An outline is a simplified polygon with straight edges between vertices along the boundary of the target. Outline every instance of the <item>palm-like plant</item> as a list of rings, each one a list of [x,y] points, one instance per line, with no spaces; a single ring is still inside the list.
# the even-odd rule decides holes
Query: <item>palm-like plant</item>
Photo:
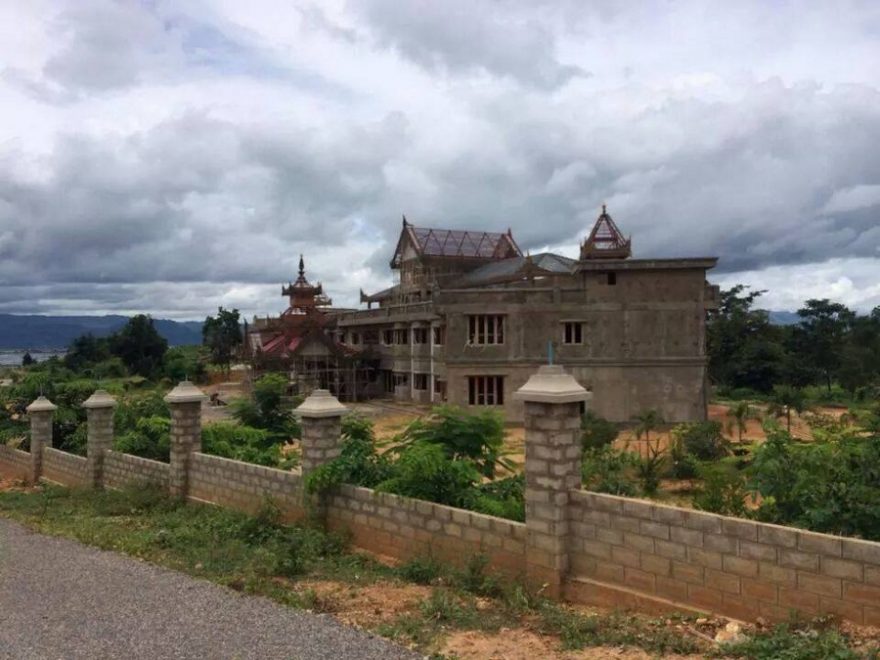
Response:
[[[786,419],[787,433],[791,434],[791,421],[792,411],[799,413],[803,412],[806,408],[806,401],[805,396],[802,390],[788,385],[775,386],[772,394],[769,408],[769,412],[774,415],[780,417],[784,416]]]
[[[641,413],[634,418],[637,424],[634,430],[637,439],[640,439],[644,435],[646,442],[650,443],[650,433],[658,428],[664,421],[661,415],[657,410],[651,409]]]
[[[649,496],[655,495],[659,487],[661,474],[665,464],[666,452],[660,448],[659,437],[652,445],[650,437],[651,432],[656,430],[664,421],[659,412],[652,409],[641,413],[635,417],[636,425],[634,432],[638,440],[645,436],[646,446],[646,456],[639,459],[637,469],[644,493]]]
[[[742,444],[743,433],[747,430],[747,423],[750,419],[759,420],[760,416],[757,410],[746,401],[742,401],[728,409],[728,421],[727,432],[730,434],[735,429],[737,433],[737,443]]]

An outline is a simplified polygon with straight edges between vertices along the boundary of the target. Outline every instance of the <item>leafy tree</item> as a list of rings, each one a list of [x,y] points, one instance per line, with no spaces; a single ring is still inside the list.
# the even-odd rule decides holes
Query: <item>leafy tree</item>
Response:
[[[624,496],[631,496],[637,493],[636,483],[630,475],[637,466],[639,459],[637,455],[627,452],[618,451],[607,445],[601,448],[589,449],[584,452],[582,463],[582,482],[585,489],[598,492]]]
[[[136,315],[118,332],[110,337],[109,343],[112,354],[121,358],[131,372],[146,378],[156,373],[161,366],[163,358],[168,348],[167,342],[156,330],[152,319],[146,315]]]
[[[400,443],[392,450],[399,453],[411,446],[422,443],[440,446],[445,456],[452,460],[465,459],[473,463],[483,476],[492,478],[498,465],[510,469],[514,467],[502,454],[504,431],[502,416],[494,411],[488,411],[477,414],[469,414],[462,409],[450,406],[439,406],[434,408],[431,415],[425,418],[415,420],[404,430]]]
[[[32,365],[35,361],[30,352],[25,352],[22,358],[22,367],[28,367]]]
[[[216,316],[208,316],[205,320],[202,330],[203,344],[210,349],[212,361],[224,369],[228,374],[233,356],[237,347],[242,344],[243,338],[240,323],[240,314],[237,309],[227,310],[220,306]]]
[[[107,338],[96,338],[90,332],[74,339],[68,347],[63,360],[65,366],[74,371],[79,371],[92,364],[109,359],[111,355],[109,344]]]
[[[798,330],[803,339],[803,356],[822,376],[829,392],[831,391],[832,381],[841,365],[843,346],[846,335],[855,318],[854,314],[842,304],[832,302],[827,299],[809,299],[804,308],[797,310],[801,320]]]
[[[749,469],[750,489],[761,495],[761,505],[757,513],[759,519],[775,523],[794,525],[820,532],[861,537],[880,541],[880,436],[863,437],[851,432],[840,433],[833,439],[804,444],[794,443],[788,433],[778,429],[771,429],[766,442],[756,450],[753,463]]]
[[[733,388],[747,388],[763,392],[769,392],[782,375],[785,355],[779,332],[770,322],[767,311],[753,309],[755,302],[764,292],[760,291],[750,291],[742,284],[721,292],[719,309],[713,311],[709,314],[707,324],[707,349],[709,360],[709,371],[712,381]]]
[[[136,423],[134,429],[120,435],[115,439],[114,448],[118,451],[168,463],[170,454],[170,420],[164,417],[152,416],[139,418]]]
[[[619,434],[619,430],[616,424],[610,422],[599,416],[593,411],[589,410],[582,415],[581,426],[582,433],[581,438],[581,443],[584,450],[604,447],[612,444]]]
[[[774,415],[779,416],[784,416],[786,420],[786,429],[789,434],[791,431],[791,421],[792,411],[799,413],[803,412],[806,407],[806,400],[803,390],[787,385],[781,385],[774,388],[771,398],[771,403],[769,407],[769,412]]]
[[[681,444],[685,452],[693,456],[700,461],[713,461],[721,458],[729,452],[728,440],[723,436],[721,423],[716,421],[705,421],[701,422],[684,423],[676,426],[671,432],[674,441]]]
[[[739,471],[729,466],[714,464],[704,464],[698,469],[702,484],[693,497],[693,504],[696,509],[724,515],[743,516],[746,512],[745,500],[746,496],[746,486],[745,479]]]
[[[233,401],[230,407],[233,416],[243,425],[269,431],[273,442],[284,441],[301,436],[301,427],[292,414],[293,404],[286,400],[289,379],[279,373],[271,373],[265,375],[254,383],[253,399],[240,399]]]

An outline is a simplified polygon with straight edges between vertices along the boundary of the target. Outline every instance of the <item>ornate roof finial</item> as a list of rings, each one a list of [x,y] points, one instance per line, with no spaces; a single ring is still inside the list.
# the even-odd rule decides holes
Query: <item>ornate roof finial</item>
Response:
[[[604,202],[602,205],[602,213],[603,215],[607,215],[606,205]]]
[[[402,226],[405,227],[408,225],[407,219],[406,218],[404,213],[402,216]]]
[[[301,253],[299,263],[299,276],[303,278],[305,272],[303,255]]]

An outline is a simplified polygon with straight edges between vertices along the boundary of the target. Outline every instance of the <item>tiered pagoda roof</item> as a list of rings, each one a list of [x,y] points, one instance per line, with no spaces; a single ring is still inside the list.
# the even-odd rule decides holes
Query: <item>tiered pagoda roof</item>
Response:
[[[321,283],[312,285],[305,276],[304,258],[300,255],[298,277],[295,282],[282,287],[282,295],[290,298],[289,308],[281,315],[304,314],[317,308],[329,306],[333,301],[324,295]]]
[[[607,211],[605,203],[603,204],[601,213],[593,227],[589,236],[581,246],[580,255],[581,260],[596,259],[625,259],[631,256],[631,238],[625,238]]]

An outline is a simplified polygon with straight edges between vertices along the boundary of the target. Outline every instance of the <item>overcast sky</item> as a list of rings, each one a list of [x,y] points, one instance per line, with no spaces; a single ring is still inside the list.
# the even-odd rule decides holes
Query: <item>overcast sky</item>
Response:
[[[151,313],[158,317],[199,318],[223,305],[251,314],[277,314],[284,306],[279,284],[293,277],[302,251],[310,274],[339,305],[356,305],[358,289],[375,290],[391,283],[388,265],[404,212],[415,225],[512,231],[522,248],[573,254],[604,203],[633,244],[636,257],[720,256],[710,279],[725,286],[743,282],[770,289],[762,304],[773,309],[795,309],[808,297],[832,297],[864,312],[880,303],[880,2],[690,2],[381,0],[308,2],[285,0],[0,0],[0,311],[19,313]]]

